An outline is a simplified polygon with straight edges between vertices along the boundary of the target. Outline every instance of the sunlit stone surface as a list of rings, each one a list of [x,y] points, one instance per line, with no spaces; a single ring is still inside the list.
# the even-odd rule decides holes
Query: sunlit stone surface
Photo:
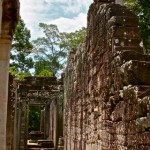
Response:
[[[138,25],[138,18],[133,13],[122,6],[115,4],[113,0],[95,0],[93,4],[90,7],[88,14],[88,21],[86,42],[76,50],[71,50],[68,59],[68,63],[65,74],[65,121],[64,128],[65,150],[146,150],[150,149],[150,103],[149,98],[150,100],[150,56],[144,54],[143,49],[140,45],[141,40]],[[123,1],[116,1],[116,3],[121,2]]]

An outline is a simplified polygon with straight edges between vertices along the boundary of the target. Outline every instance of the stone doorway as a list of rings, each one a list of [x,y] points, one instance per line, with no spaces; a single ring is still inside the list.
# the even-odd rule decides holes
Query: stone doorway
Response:
[[[13,133],[13,137],[16,137],[13,139],[13,149],[15,150],[19,149],[24,150],[30,149],[31,147],[40,148],[50,148],[50,147],[54,149],[57,147],[58,139],[62,135],[62,131],[60,131],[60,125],[62,130],[63,123],[60,124],[59,119],[60,121],[60,117],[59,113],[61,109],[60,108],[60,101],[63,101],[63,84],[62,79],[59,80],[55,77],[27,77],[23,80],[25,81],[17,82],[14,80],[15,84],[13,84],[14,88],[10,92],[14,96],[9,98],[14,100],[14,109],[13,120],[10,121],[14,123],[14,127],[11,127],[12,132],[9,133]],[[41,115],[39,123],[40,126],[38,131],[32,131],[28,132],[29,130],[29,115],[30,109],[33,107],[41,107],[40,112],[37,112]],[[11,146],[12,142],[9,143]]]

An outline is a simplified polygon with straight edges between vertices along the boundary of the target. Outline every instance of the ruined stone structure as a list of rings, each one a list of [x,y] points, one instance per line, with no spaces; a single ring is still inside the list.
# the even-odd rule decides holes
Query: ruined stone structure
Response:
[[[65,150],[150,150],[150,76],[150,56],[144,54],[142,47],[140,45],[141,41],[138,26],[138,18],[130,11],[123,6],[115,4],[113,0],[95,0],[93,4],[90,7],[88,14],[88,21],[86,42],[76,50],[71,50],[69,56],[65,76],[65,117],[64,132]]]
[[[9,61],[10,49],[12,37],[13,34],[19,17],[19,4],[18,0],[0,0],[0,149],[2,150],[6,150],[6,126],[7,112],[7,108],[8,90],[8,71]]]
[[[43,135],[43,136],[38,138],[36,137],[38,141],[40,144],[38,145],[34,144],[36,148],[41,147],[42,142],[47,143],[51,146],[53,142],[53,149],[56,149],[58,142],[58,138],[63,135],[62,134],[62,133],[57,131],[59,131],[60,125],[62,128],[62,121],[60,124],[59,120],[60,118],[59,111],[62,115],[63,112],[60,112],[60,104],[63,100],[63,86],[62,88],[63,83],[62,79],[57,80],[57,78],[55,77],[27,77],[22,81],[18,81],[10,75],[9,82],[9,103],[8,109],[7,137],[7,150],[27,150],[27,140],[29,139],[28,126],[29,106],[37,105],[41,105],[45,108],[42,112],[41,125],[41,131],[38,131],[44,134]],[[37,134],[34,136],[38,136]]]
[[[49,139],[44,141],[39,141],[39,146],[45,146],[49,144],[53,144],[55,146],[51,149],[56,149],[59,137],[62,136],[62,131],[58,132],[59,129],[62,129],[62,123],[59,117],[59,113],[63,114],[59,108],[60,104],[59,103],[63,101],[62,79],[58,81],[55,77],[49,78],[42,78],[30,77],[21,82],[19,82],[11,76],[9,78],[9,87],[8,84],[8,75],[10,51],[12,39],[17,23],[19,19],[19,0],[0,0],[0,150],[27,150],[28,128],[28,109],[30,105],[44,105],[46,110],[43,110],[43,123],[41,127],[44,136],[43,139]]]

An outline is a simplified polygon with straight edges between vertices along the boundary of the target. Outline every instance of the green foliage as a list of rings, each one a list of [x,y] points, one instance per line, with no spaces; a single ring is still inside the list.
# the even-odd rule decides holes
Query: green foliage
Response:
[[[12,47],[14,49],[18,52],[24,52],[25,54],[29,54],[31,49],[33,48],[33,46],[31,42],[29,41],[31,36],[30,34],[30,30],[28,30],[25,26],[25,25],[24,21],[20,18],[19,22],[17,26],[15,34],[13,38],[13,42]]]
[[[49,68],[55,75],[57,71],[63,68],[61,61],[66,56],[66,52],[60,49],[59,50],[60,35],[59,31],[56,25],[49,25],[42,23],[39,24],[39,25],[43,31],[45,36],[46,37],[38,38],[35,40],[33,42],[35,46],[34,52],[36,53],[35,58],[37,61],[40,60],[40,63],[36,64],[36,66],[40,64],[43,66],[43,63],[46,63],[46,66],[49,66]],[[36,70],[37,66],[35,69],[35,72],[37,72]]]
[[[29,69],[33,67],[33,59],[28,55],[30,54],[33,47],[32,43],[30,41],[30,32],[25,26],[25,25],[24,21],[20,18],[19,22],[17,26],[15,34],[13,38],[11,54],[10,57],[11,61],[10,66],[17,66],[15,67],[19,70],[17,71],[28,72],[29,72]]]
[[[145,47],[147,53],[150,53],[150,0],[125,0],[125,4],[128,8],[133,10],[139,17],[140,22],[139,26],[140,25],[141,34],[143,41],[143,43]]]
[[[38,75],[39,73],[39,69],[41,72],[40,65],[45,69],[44,65],[45,66],[47,67],[45,68],[54,73],[54,75],[58,73],[58,71],[63,69],[66,61],[66,57],[68,49],[77,48],[78,45],[83,42],[86,35],[86,28],[83,28],[78,31],[73,32],[69,33],[64,33],[66,32],[61,33],[56,25],[50,24],[50,25],[42,23],[39,24],[39,25],[41,29],[42,29],[44,33],[44,37],[38,38],[37,39],[33,41],[34,45],[35,60],[37,60],[37,62],[35,64],[35,74]]]
[[[43,106],[30,106],[29,109],[29,126],[28,130],[29,132],[32,131],[40,131],[40,125],[41,115],[41,111],[43,108]]]
[[[40,77],[52,77],[53,75],[53,73],[51,71],[44,69],[37,75]]]
[[[26,72],[19,71],[16,66],[11,66],[9,69],[9,73],[17,78],[17,79],[21,81],[25,78],[23,77],[29,77],[32,75],[30,73]]]
[[[124,1],[125,7],[126,5],[129,9],[133,10],[137,15],[140,11],[140,8],[138,3],[137,0],[126,0]]]
[[[48,60],[40,59],[39,60],[35,62],[34,66],[35,70],[35,74],[34,72],[35,76],[40,76],[38,75],[42,76],[40,75],[42,71],[43,73],[43,70],[48,70],[47,71],[47,72],[51,72],[50,74],[54,74],[52,73],[51,69],[51,64]],[[44,72],[45,72],[45,71],[44,71]]]
[[[77,48],[81,43],[83,43],[86,36],[86,28],[82,27],[83,28],[79,30],[74,32],[69,33],[65,33],[65,32],[60,34],[61,36],[61,38],[60,47],[65,49],[69,50],[73,48]]]

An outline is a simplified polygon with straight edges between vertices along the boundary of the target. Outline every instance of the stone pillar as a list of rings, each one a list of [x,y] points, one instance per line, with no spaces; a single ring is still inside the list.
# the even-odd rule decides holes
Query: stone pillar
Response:
[[[2,18],[2,6],[3,0],[0,0],[0,32],[1,34],[1,30]]]
[[[51,106],[50,104],[49,118],[49,140],[52,140],[53,138],[53,132],[52,134],[53,128],[53,119]]]
[[[17,126],[16,131],[16,149],[19,149],[20,143],[20,139],[21,125],[21,113],[22,111],[18,106],[17,111],[17,121],[16,128]]]
[[[15,139],[13,141],[13,149],[15,150],[16,149],[17,141],[17,131],[18,119],[17,106],[17,89],[15,92],[15,107],[14,120],[14,135]]]
[[[40,131],[43,132],[44,132],[44,114],[45,110],[41,110],[41,116],[40,127]]]
[[[15,30],[16,25],[19,18],[19,1],[17,0],[12,0],[14,1],[8,0],[0,0],[0,150],[6,150],[6,130],[7,114],[7,110],[8,92],[8,80],[9,66],[10,48],[11,44],[12,36]]]
[[[57,147],[57,141],[58,143],[57,138],[57,125],[58,117],[58,113],[57,102],[53,101],[53,106],[52,104],[53,108],[52,107],[53,111],[53,140],[55,148]]]
[[[9,65],[10,49],[11,41],[11,37],[7,36],[4,36],[0,35],[0,149],[2,150],[6,150],[6,128],[7,112],[7,108],[8,92],[8,73]]]
[[[47,105],[45,107],[45,117],[44,115],[45,119],[45,124],[44,122],[45,126],[44,129],[45,127],[44,133],[46,140],[48,138],[49,134],[49,115],[50,107],[51,106]]]
[[[19,149],[19,145],[20,133],[20,124],[21,120],[20,122],[21,118],[21,110],[18,102],[17,95],[17,89],[15,95],[16,95],[15,98],[15,111],[14,126],[14,138],[15,136],[13,143],[13,150],[15,150]]]
[[[21,116],[20,120],[21,118],[20,122],[21,120],[20,125],[20,133],[19,146],[19,150],[26,150],[27,149],[26,145],[27,147],[27,129],[28,131],[27,126],[27,121],[28,123],[27,119],[28,109],[27,108],[27,104],[25,100],[26,99],[22,99],[22,101],[23,101],[21,105],[23,106],[19,109],[21,109]]]
[[[57,115],[58,111],[57,113],[58,109],[57,111],[57,106],[54,101],[53,101],[50,106],[50,110],[49,113],[50,111],[49,122],[50,126],[49,127],[49,139],[52,140],[53,140],[55,148],[57,145],[57,119],[58,121]]]
[[[11,76],[9,76],[9,91],[8,98],[7,113],[7,127],[6,136],[6,140],[7,150],[11,150],[13,149],[12,145],[13,147],[14,131],[13,133],[14,129],[13,131],[14,127],[14,97],[12,96],[14,92],[13,88],[12,84],[13,86],[13,77]]]

